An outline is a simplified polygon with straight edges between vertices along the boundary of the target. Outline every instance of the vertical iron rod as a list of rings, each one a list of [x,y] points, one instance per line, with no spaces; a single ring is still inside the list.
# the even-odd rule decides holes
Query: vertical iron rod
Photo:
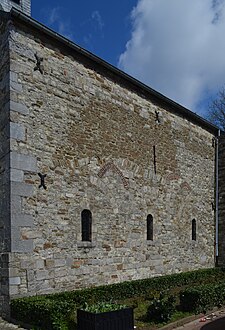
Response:
[[[156,148],[157,147],[153,146],[153,155],[154,169],[155,175],[156,173]]]

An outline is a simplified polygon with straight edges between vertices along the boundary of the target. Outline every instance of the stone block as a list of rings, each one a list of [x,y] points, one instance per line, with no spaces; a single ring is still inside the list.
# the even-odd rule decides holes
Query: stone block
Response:
[[[55,259],[55,267],[58,268],[56,267],[61,267],[66,265],[66,260],[64,259]]]
[[[20,285],[21,284],[21,280],[20,277],[10,277],[9,280],[9,285]]]
[[[34,189],[33,185],[28,184],[24,183],[16,182],[11,182],[11,193],[12,195],[16,195],[24,197],[29,197],[33,195],[33,191]]]
[[[11,100],[9,105],[10,107],[10,111],[13,111],[18,112],[24,115],[25,115],[29,114],[29,110],[26,106],[26,105],[12,101]]]
[[[37,270],[36,273],[36,279],[39,280],[49,279],[49,272],[46,270]]]
[[[29,259],[28,260],[24,259],[26,260],[22,260],[20,263],[20,267],[23,269],[33,269],[34,267],[34,261]]]
[[[18,286],[14,285],[13,285],[9,287],[9,294],[12,296],[18,295],[20,293],[19,288]]]
[[[10,154],[10,164],[11,168],[18,169],[26,171],[35,172],[37,172],[37,162],[36,158],[31,156],[22,154],[12,151]]]
[[[24,172],[22,170],[12,169],[11,168],[10,175],[10,180],[16,182],[23,182],[24,176]]]
[[[11,217],[11,223],[13,227],[33,227],[34,223],[34,219],[32,215],[20,213],[13,213]]]
[[[36,262],[36,269],[40,269],[44,268],[44,260],[42,259],[38,260]]]
[[[18,74],[12,71],[10,71],[10,81],[17,82],[18,82]]]
[[[44,262],[45,266],[47,269],[52,268],[56,267],[55,266],[55,261],[52,259],[46,259]]]
[[[26,240],[21,240],[20,233],[20,231],[18,227],[11,227],[11,252],[25,253],[29,253],[33,251],[33,241],[32,239]]]
[[[21,93],[22,91],[22,84],[16,83],[18,82],[11,81],[10,84],[10,90],[15,91]]]
[[[39,231],[37,231],[28,227],[25,227],[21,228],[21,238],[25,240],[30,239],[42,238],[42,233]]]
[[[65,278],[68,274],[68,273],[67,269],[61,268],[60,268],[56,271],[55,272],[55,277],[60,278]]]
[[[17,268],[9,268],[8,275],[9,273],[9,277],[14,278],[12,277],[17,277],[19,272],[19,269]]]
[[[28,15],[30,15],[30,0],[20,0],[20,1],[17,5],[16,1],[14,1],[2,0],[1,3],[4,11],[10,11],[12,7],[12,6],[16,8],[21,11],[22,11]]]
[[[27,273],[27,281],[32,282],[34,281],[35,277],[34,270],[27,270],[26,275]]]
[[[22,210],[22,205],[21,196],[15,195],[11,195],[10,202],[10,209],[11,215],[17,214],[21,214]]]
[[[10,125],[10,138],[15,139],[19,141],[25,141],[25,129],[23,125],[11,122]]]

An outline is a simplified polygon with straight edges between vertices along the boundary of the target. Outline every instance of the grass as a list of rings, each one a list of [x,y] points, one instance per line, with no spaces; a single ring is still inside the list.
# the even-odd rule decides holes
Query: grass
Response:
[[[134,308],[134,314],[135,324],[138,330],[144,329],[153,330],[159,329],[167,324],[175,322],[189,316],[193,315],[193,314],[186,312],[179,311],[179,301],[177,301],[178,305],[177,304],[177,309],[173,315],[172,316],[170,321],[166,323],[154,324],[156,323],[151,322],[148,320],[146,318],[147,311],[153,297],[147,295],[143,297],[136,297],[119,301],[119,303],[127,306],[130,307]]]
[[[136,319],[135,325],[136,325],[138,330],[144,329],[153,330],[159,329],[164,326],[166,325],[177,321],[192,315],[193,314],[185,312],[177,311],[172,315],[172,316],[171,320],[169,322],[165,323],[156,324],[152,322],[148,322],[147,320],[143,321]]]

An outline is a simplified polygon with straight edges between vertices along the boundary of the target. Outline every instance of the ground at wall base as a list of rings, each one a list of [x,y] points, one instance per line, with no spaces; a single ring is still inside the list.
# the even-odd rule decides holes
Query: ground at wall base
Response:
[[[224,309],[210,311],[210,312],[205,315],[204,314],[194,315],[181,319],[157,329],[162,330],[224,330],[225,328],[225,309],[223,308]],[[151,327],[137,327],[134,329],[139,330],[153,330],[153,328]]]
[[[0,330],[11,330],[16,329],[25,330],[25,329],[17,325],[10,323],[6,321],[1,318],[0,319]]]

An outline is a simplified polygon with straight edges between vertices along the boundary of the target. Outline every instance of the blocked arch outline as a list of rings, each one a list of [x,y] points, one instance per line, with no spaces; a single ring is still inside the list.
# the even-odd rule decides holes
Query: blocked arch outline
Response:
[[[121,179],[124,187],[125,189],[129,189],[129,179],[125,178],[123,174],[119,168],[111,161],[109,162],[108,162],[99,170],[98,174],[97,174],[99,178],[101,178],[105,175],[108,170],[110,170],[114,173],[118,175]]]

